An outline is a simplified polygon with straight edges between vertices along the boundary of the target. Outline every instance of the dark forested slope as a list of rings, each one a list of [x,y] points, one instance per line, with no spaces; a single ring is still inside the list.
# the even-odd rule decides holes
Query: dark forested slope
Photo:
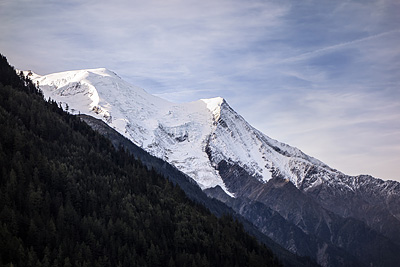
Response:
[[[186,197],[182,190],[155,172],[149,170],[123,150],[117,152],[108,140],[95,132],[78,118],[63,112],[54,101],[44,101],[42,95],[29,80],[17,75],[4,57],[0,57],[0,265],[29,266],[258,266],[270,266],[279,265],[270,251],[244,232],[242,225],[226,215],[218,219],[200,205],[195,204]]]

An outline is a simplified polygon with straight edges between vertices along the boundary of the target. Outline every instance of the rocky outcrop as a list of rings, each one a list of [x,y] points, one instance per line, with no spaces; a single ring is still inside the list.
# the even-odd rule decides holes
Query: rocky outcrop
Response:
[[[207,194],[224,202],[254,224],[265,234],[286,248],[300,255],[311,257],[324,266],[387,266],[394,266],[400,259],[398,252],[399,247],[394,238],[388,238],[381,232],[374,230],[366,221],[358,219],[352,216],[342,216],[333,209],[326,207],[319,202],[317,197],[310,192],[299,189],[287,180],[276,177],[265,183],[250,175],[240,166],[221,161],[218,167],[219,172],[229,190],[234,193],[235,198],[224,196],[220,190],[206,190]],[[340,199],[340,191],[332,191],[331,200],[333,194]],[[351,201],[351,198],[344,198],[344,201]],[[393,226],[394,232],[397,226]]]

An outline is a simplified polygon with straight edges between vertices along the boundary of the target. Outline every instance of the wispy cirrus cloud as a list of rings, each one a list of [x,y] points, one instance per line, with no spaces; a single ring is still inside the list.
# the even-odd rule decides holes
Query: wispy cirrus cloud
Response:
[[[374,39],[379,39],[387,35],[395,34],[399,34],[400,32],[400,28],[381,33],[376,34],[374,35],[361,38],[354,40],[341,43],[332,45],[314,50],[315,51],[306,52],[302,54],[298,55],[288,58],[285,59],[281,62],[290,62],[308,59],[311,57],[317,56],[321,54],[328,53],[332,51],[345,48],[350,46],[354,46],[362,42],[366,42],[370,41]]]

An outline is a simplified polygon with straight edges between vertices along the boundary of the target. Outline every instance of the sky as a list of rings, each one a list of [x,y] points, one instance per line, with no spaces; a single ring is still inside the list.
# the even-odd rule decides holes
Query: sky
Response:
[[[130,83],[143,88],[148,92],[174,102],[188,102],[200,99],[221,96],[253,126],[272,138],[299,148],[304,152],[349,175],[369,174],[375,177],[400,181],[400,0],[280,0],[247,1],[237,0],[145,0],[86,1],[72,0],[0,0],[0,52],[18,69],[30,70],[43,75],[61,71],[105,67],[115,72]]]

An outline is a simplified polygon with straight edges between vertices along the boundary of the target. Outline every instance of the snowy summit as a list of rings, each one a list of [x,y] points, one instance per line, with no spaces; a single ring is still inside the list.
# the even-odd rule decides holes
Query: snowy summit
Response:
[[[327,176],[335,172],[323,163],[306,155],[298,149],[294,148],[270,138],[254,128],[232,109],[223,98],[202,99],[194,102],[179,104],[173,103],[152,95],[141,89],[126,82],[113,72],[103,68],[56,73],[43,76],[35,74],[30,75],[33,81],[38,82],[46,98],[50,98],[60,103],[65,109],[74,114],[87,114],[103,120],[112,127],[136,144],[155,156],[167,161],[195,180],[202,189],[211,188],[219,186],[230,196],[234,195],[226,186],[218,171],[218,164],[223,161],[238,165],[260,181],[265,182],[275,176],[289,179],[294,185],[299,186],[303,181],[310,166],[319,166]]]

